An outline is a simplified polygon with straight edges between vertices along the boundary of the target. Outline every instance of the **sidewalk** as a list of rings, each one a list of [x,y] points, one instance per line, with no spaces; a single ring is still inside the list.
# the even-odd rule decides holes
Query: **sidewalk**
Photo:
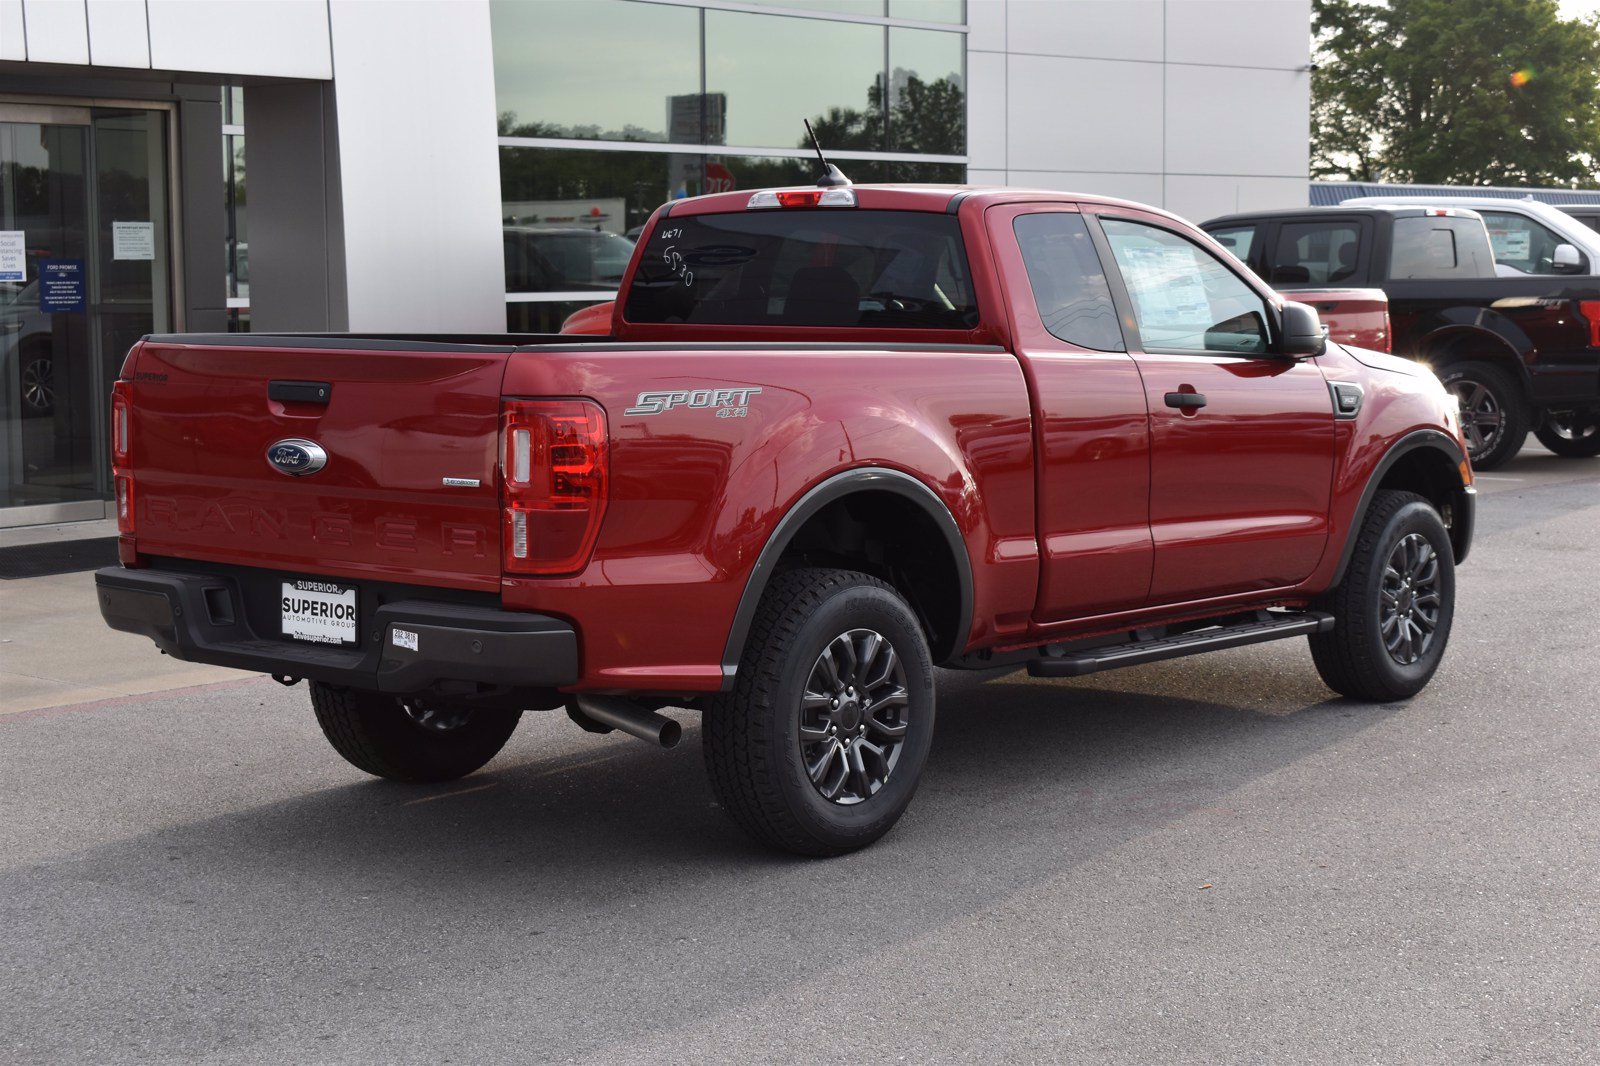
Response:
[[[91,572],[78,572],[0,582],[0,715],[256,676],[245,672],[176,661],[160,653],[148,639],[108,629],[99,615]]]

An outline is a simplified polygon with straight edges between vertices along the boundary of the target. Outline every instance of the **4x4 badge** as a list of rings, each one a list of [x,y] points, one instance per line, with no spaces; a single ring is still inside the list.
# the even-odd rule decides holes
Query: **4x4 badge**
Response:
[[[302,476],[314,473],[324,468],[328,459],[326,451],[314,441],[300,438],[290,438],[273,443],[267,450],[266,459],[272,467],[282,473],[292,476]]]

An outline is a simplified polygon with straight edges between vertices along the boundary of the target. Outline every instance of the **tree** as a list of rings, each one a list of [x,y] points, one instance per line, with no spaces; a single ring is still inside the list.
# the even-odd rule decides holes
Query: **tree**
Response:
[[[1539,185],[1600,184],[1600,19],[1563,21],[1554,0],[1391,0],[1387,4],[1350,0],[1313,0],[1313,32],[1317,62],[1312,95],[1312,175],[1321,178],[1425,183]]]

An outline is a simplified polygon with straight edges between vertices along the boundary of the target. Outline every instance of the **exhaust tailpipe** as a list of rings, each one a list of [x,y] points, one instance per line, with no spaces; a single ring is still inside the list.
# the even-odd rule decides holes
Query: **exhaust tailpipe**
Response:
[[[603,733],[618,729],[664,748],[672,748],[680,742],[682,730],[679,723],[658,713],[646,709],[624,697],[585,695],[569,699],[566,707],[568,715],[580,726],[590,731]]]

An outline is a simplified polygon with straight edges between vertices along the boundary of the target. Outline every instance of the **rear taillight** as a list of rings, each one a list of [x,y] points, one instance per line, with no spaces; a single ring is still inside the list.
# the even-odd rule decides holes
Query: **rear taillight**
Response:
[[[552,575],[576,572],[584,567],[593,549],[606,505],[608,456],[606,422],[603,410],[590,400],[506,400],[502,409],[502,502],[504,510],[503,566],[507,572]]]
[[[134,488],[132,472],[128,467],[131,448],[131,427],[130,382],[119,380],[113,384],[111,407],[112,411],[111,437],[113,474],[117,506],[117,524],[120,533],[132,534],[135,530]]]
[[[1578,302],[1578,307],[1581,315],[1587,320],[1589,328],[1589,345],[1600,349],[1600,301],[1592,301],[1586,300]]]

